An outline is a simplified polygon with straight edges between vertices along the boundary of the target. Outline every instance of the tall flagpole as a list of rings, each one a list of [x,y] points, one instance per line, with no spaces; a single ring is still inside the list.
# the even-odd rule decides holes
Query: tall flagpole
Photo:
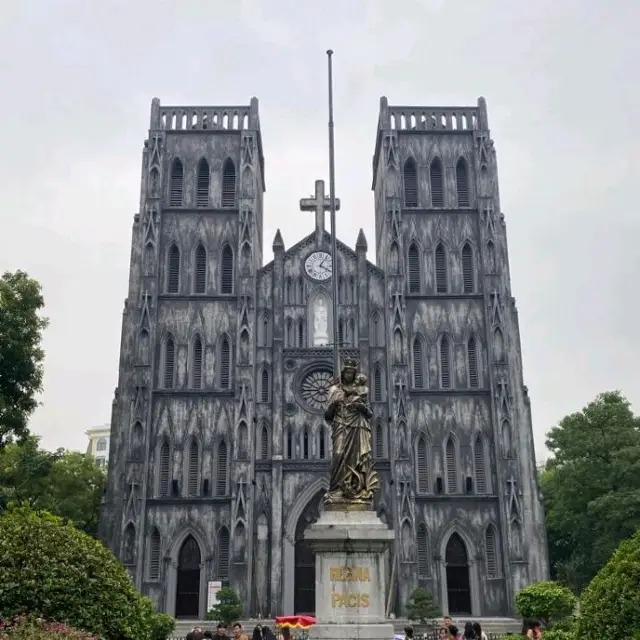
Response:
[[[332,267],[332,318],[333,322],[332,333],[334,372],[336,379],[340,374],[340,366],[338,324],[338,280],[337,271],[338,267],[336,221],[335,184],[335,162],[333,108],[332,69],[332,58],[333,52],[330,48],[327,52],[328,60],[328,86],[329,120],[328,124],[329,134],[329,183],[330,205],[331,245]]]

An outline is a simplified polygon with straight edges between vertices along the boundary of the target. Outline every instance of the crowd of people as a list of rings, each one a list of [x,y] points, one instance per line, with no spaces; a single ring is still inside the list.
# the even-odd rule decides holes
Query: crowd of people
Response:
[[[440,625],[438,633],[438,640],[488,640],[487,634],[483,631],[479,622],[468,621],[464,624],[464,628],[459,628],[453,621],[451,617],[445,616]],[[529,620],[525,619],[523,622],[523,626],[521,634],[532,640],[540,640],[542,634],[540,621]],[[393,640],[415,640],[413,627],[409,626],[404,629],[404,636],[396,636]]]
[[[249,640],[247,635],[246,635],[240,622],[237,622],[232,625],[231,636],[228,632],[228,627],[222,623],[217,624],[216,631],[206,630],[198,626],[194,627],[186,636],[186,640],[202,640],[206,639],[223,640]],[[254,629],[251,640],[276,640],[275,634],[267,625],[257,625]]]

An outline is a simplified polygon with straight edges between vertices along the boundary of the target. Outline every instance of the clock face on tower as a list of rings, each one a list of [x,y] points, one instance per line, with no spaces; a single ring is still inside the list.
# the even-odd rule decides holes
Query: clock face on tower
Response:
[[[332,259],[330,254],[324,251],[317,251],[310,254],[305,261],[305,270],[308,276],[317,281],[324,281],[330,278],[332,274]]]

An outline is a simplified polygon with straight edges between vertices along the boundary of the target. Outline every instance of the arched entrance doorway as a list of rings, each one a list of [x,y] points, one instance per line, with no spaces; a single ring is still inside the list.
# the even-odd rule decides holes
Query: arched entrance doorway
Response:
[[[294,613],[315,615],[315,555],[310,547],[308,542],[304,540],[304,533],[308,526],[316,521],[319,517],[324,491],[321,491],[310,501],[298,520],[295,533],[295,562],[294,585]]]
[[[194,537],[189,535],[182,545],[178,557],[175,616],[179,618],[197,619],[199,615],[201,564],[201,554],[199,546]]]
[[[447,589],[448,611],[450,615],[472,614],[471,601],[471,591],[468,555],[465,543],[458,533],[454,532],[448,540],[445,556]]]

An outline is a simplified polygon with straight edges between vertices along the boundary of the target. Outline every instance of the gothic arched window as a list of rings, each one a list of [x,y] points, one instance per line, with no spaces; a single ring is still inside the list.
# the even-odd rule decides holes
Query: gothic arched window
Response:
[[[450,342],[448,337],[446,334],[441,337],[440,346],[440,376],[441,388],[446,389],[451,388],[451,355]]]
[[[196,207],[209,207],[209,201],[210,169],[207,160],[203,158],[198,163],[197,171],[196,194]]]
[[[478,367],[477,346],[476,341],[474,337],[470,337],[467,344],[467,354],[468,374],[469,386],[476,389],[479,385]]]
[[[191,376],[192,388],[197,389],[202,389],[203,349],[203,345],[200,336],[196,336],[193,342],[192,351]]]
[[[234,287],[234,260],[233,251],[229,244],[225,244],[221,253],[221,293],[226,294],[232,294]]]
[[[478,435],[475,442],[474,451],[475,480],[476,488],[476,493],[481,494],[485,494],[487,489],[487,479],[485,457],[484,442],[482,436]]]
[[[457,456],[455,443],[451,435],[447,441],[445,450],[446,458],[446,467],[447,493],[454,494],[458,492]]]
[[[179,293],[180,271],[180,252],[178,248],[174,243],[169,248],[167,255],[166,289],[167,293]]]
[[[443,173],[442,163],[439,158],[435,157],[431,163],[430,168],[431,203],[433,208],[440,208],[444,207],[444,196]]]
[[[199,244],[196,249],[194,256],[195,260],[194,287],[194,293],[199,294],[204,294],[206,290],[207,260],[207,255],[206,250],[202,244]]]
[[[445,249],[442,243],[439,243],[435,250],[435,266],[436,288],[436,293],[448,293],[448,279],[446,257]]]
[[[460,158],[456,165],[456,183],[458,207],[469,207],[469,189],[468,166],[466,161],[464,158]]]
[[[408,292],[417,294],[420,293],[421,285],[420,253],[416,244],[412,243],[409,248],[408,255],[408,270],[407,274],[408,280]]]
[[[420,435],[417,442],[416,452],[417,484],[418,493],[425,494],[429,492],[428,459],[428,447],[426,439],[424,435]]]
[[[227,469],[228,465],[227,446],[225,441],[221,440],[218,445],[216,477],[216,496],[226,496],[227,492],[227,477],[228,471]]]
[[[219,386],[223,389],[229,389],[231,385],[231,350],[228,338],[225,336],[221,341],[219,349],[219,356],[220,360],[219,365]]]
[[[169,497],[170,471],[170,448],[168,443],[165,439],[161,445],[159,451],[159,464],[158,493],[159,497]]]
[[[463,289],[464,293],[474,293],[474,269],[473,250],[468,242],[464,244],[462,251],[462,263]]]
[[[223,169],[222,192],[222,208],[233,208],[236,204],[236,170],[233,161],[229,158],[227,158],[224,164]]]
[[[416,336],[414,339],[412,347],[413,383],[414,388],[419,389],[424,388],[424,373],[423,346],[420,337]]]
[[[170,177],[170,201],[169,203],[171,207],[179,207],[183,206],[184,184],[184,169],[183,164],[179,158],[175,158],[171,166]]]
[[[164,389],[174,389],[175,373],[175,344],[173,339],[171,336],[167,336],[164,347]]]
[[[418,206],[417,187],[417,171],[416,164],[412,157],[405,162],[404,169],[404,194],[405,206],[414,208]]]

